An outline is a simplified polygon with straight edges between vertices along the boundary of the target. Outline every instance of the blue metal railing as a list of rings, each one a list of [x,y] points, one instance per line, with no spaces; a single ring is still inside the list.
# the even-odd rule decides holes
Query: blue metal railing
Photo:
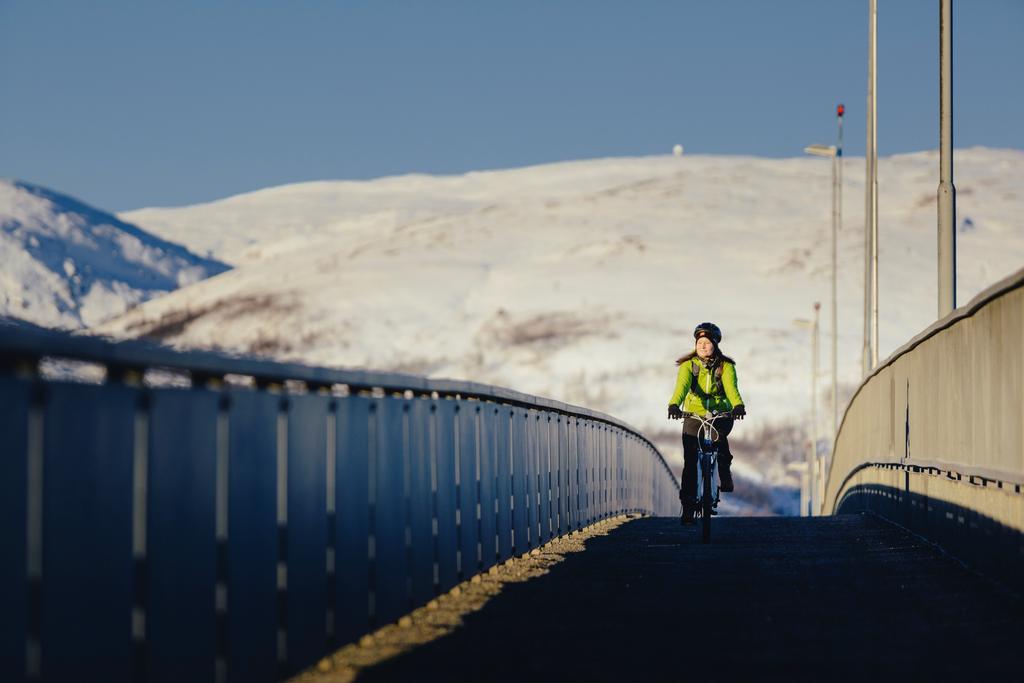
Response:
[[[599,520],[624,513],[675,514],[678,484],[655,446],[627,425],[600,413],[485,385],[391,374],[323,369],[205,353],[180,353],[143,342],[114,342],[8,324],[0,326],[0,444],[0,530],[4,551],[0,563],[0,676],[5,680],[273,680],[296,671],[493,565]],[[107,378],[99,383],[61,382],[38,372],[40,359],[55,357],[100,364]],[[153,386],[154,368],[188,377],[183,386]]]

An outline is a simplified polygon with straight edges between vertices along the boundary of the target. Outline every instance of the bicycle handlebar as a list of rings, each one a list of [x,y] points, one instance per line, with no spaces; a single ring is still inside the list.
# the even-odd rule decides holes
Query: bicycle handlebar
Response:
[[[731,412],[718,412],[712,411],[705,415],[699,415],[689,412],[682,412],[683,418],[691,418],[699,420],[701,424],[698,430],[698,435],[708,435],[703,438],[708,438],[712,440],[718,440],[718,431],[714,424],[717,419],[732,416]],[[712,431],[715,436],[709,436]]]
[[[717,419],[727,417],[732,417],[731,411],[727,412],[718,412],[712,411],[704,416],[689,412],[682,412],[682,418],[692,418],[700,420],[703,422],[712,422]]]

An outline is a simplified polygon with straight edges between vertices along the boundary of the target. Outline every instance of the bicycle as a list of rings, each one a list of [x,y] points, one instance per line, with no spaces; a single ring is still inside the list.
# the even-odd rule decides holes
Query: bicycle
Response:
[[[731,417],[731,413],[720,413],[712,411],[705,416],[684,412],[683,418],[694,418],[702,423],[698,429],[698,447],[697,470],[698,493],[692,503],[695,507],[696,514],[702,518],[702,543],[709,543],[711,535],[711,517],[717,513],[716,509],[720,499],[720,481],[718,467],[718,450],[717,441],[718,433],[714,423],[717,419]]]

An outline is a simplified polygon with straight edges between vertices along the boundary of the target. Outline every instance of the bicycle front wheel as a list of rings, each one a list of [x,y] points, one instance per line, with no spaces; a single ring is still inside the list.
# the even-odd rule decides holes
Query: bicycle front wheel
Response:
[[[712,477],[709,468],[705,468],[702,484],[701,506],[702,526],[702,543],[709,543],[711,536],[711,521],[713,504],[712,483]]]

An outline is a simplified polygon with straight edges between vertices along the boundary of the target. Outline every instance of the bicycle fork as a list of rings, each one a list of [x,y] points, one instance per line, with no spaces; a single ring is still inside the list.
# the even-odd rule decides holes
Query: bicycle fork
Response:
[[[705,503],[705,472],[710,476],[710,494],[711,500],[707,503],[711,509],[716,508],[720,500],[720,479],[718,469],[718,451],[709,443],[698,449],[697,468],[697,477],[696,508],[699,513],[703,514]]]

